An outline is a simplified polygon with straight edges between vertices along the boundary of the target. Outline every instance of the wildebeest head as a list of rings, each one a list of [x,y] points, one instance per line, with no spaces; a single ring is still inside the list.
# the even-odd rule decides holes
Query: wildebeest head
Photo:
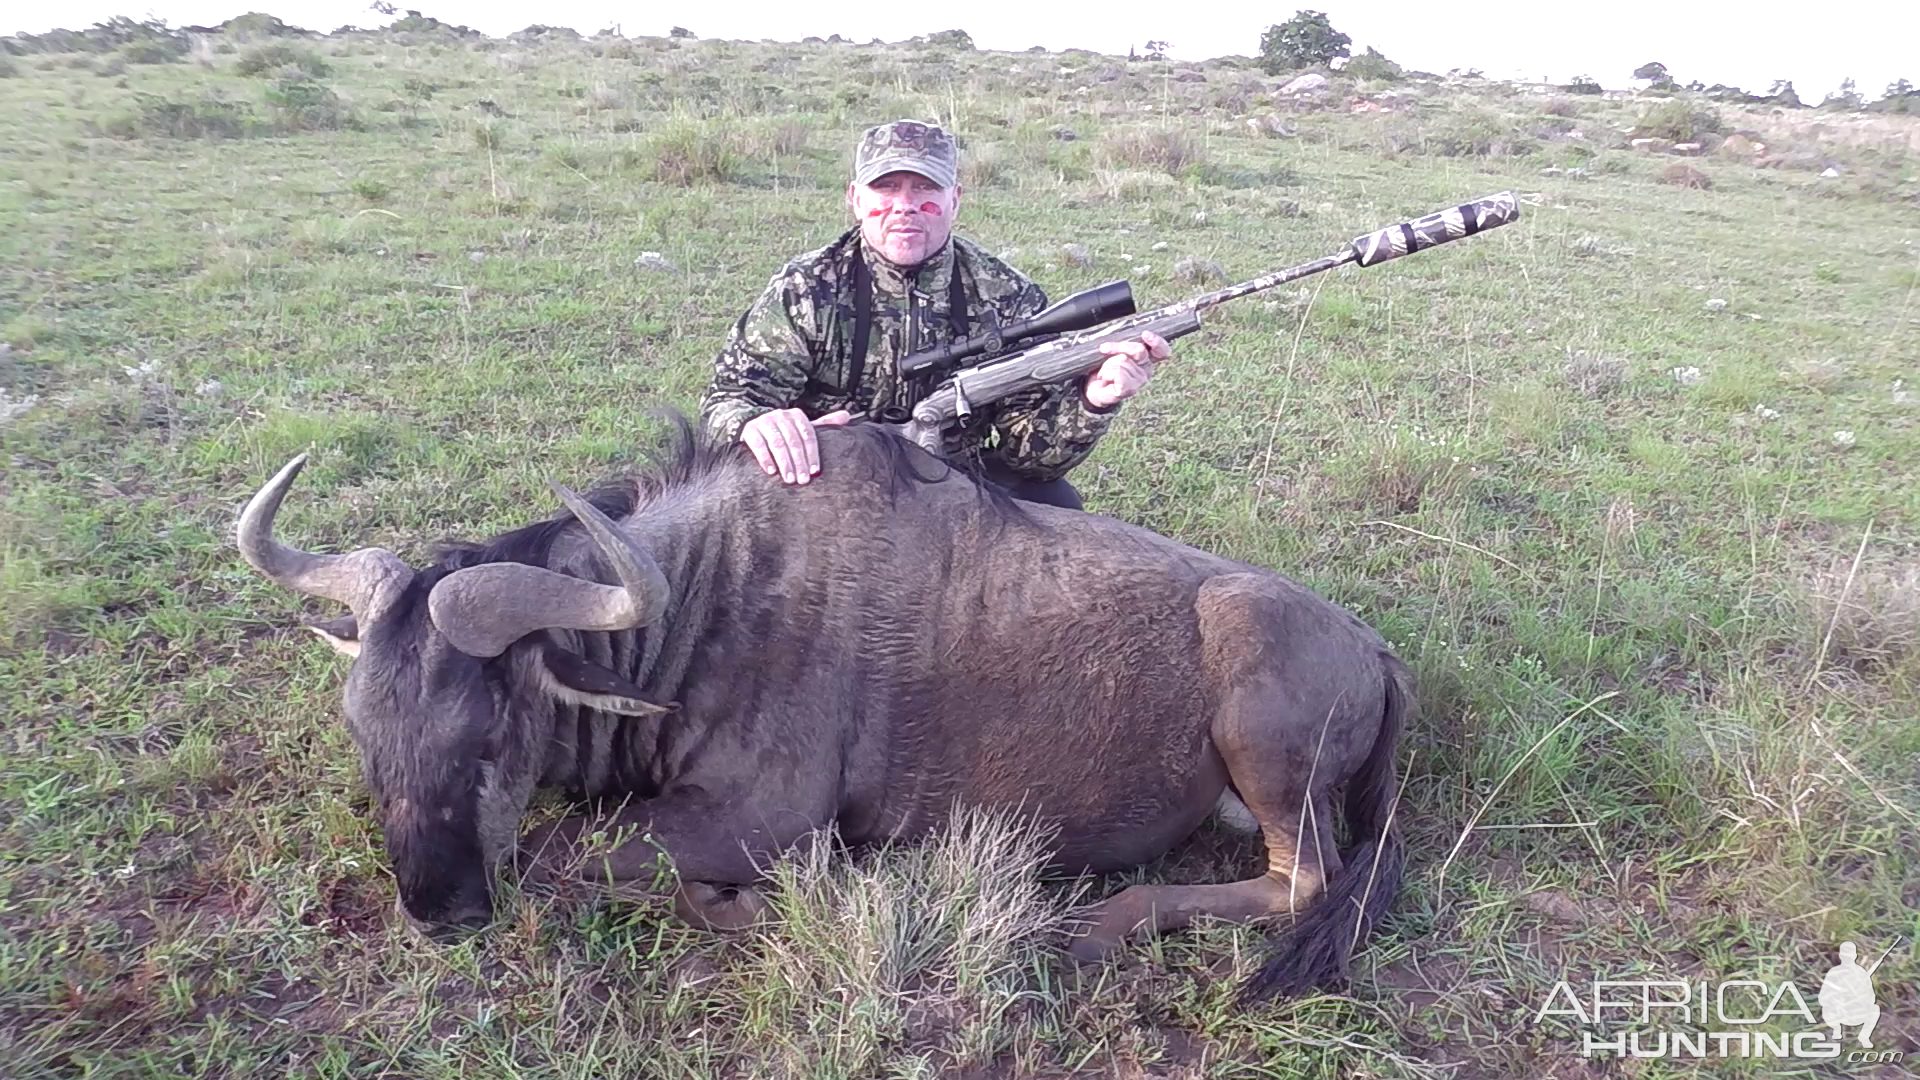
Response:
[[[236,540],[246,560],[270,580],[294,590],[344,603],[353,615],[314,628],[355,661],[344,690],[345,711],[381,818],[404,912],[431,930],[482,926],[491,919],[491,872],[512,852],[520,820],[538,776],[541,734],[515,714],[516,695],[536,694],[615,712],[652,716],[667,710],[642,700],[640,689],[608,669],[560,651],[540,631],[551,629],[614,631],[649,625],[661,616],[668,600],[667,583],[650,555],[589,502],[560,487],[560,497],[590,534],[619,584],[607,585],[519,562],[487,562],[451,570],[440,568],[417,572],[385,549],[367,548],[343,555],[315,554],[287,547],[272,537],[274,516],[305,460],[304,454],[288,464],[254,496],[240,517]]]

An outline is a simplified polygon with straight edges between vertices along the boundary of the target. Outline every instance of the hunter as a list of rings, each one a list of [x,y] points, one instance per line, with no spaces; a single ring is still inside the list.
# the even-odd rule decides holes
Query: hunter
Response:
[[[856,410],[878,417],[885,411],[909,410],[945,377],[935,371],[902,379],[896,367],[901,358],[982,329],[987,318],[1009,321],[1036,313],[1048,305],[1046,295],[1030,279],[952,230],[961,199],[955,140],[938,125],[903,120],[870,128],[860,140],[846,197],[856,225],[829,245],[789,261],[731,329],[702,400],[701,419],[708,436],[724,444],[743,441],[766,473],[803,485],[821,469],[815,428],[845,425]],[[981,473],[1021,499],[1080,510],[1083,501],[1064,475],[1089,455],[1124,400],[1139,392],[1171,352],[1167,341],[1148,331],[1135,339],[1102,343],[1108,358],[1095,373],[981,407],[947,441],[949,459],[971,459]]]

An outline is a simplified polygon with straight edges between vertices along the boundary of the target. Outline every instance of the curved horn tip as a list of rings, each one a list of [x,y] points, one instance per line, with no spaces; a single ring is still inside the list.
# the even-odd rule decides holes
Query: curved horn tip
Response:
[[[584,524],[590,517],[611,522],[607,517],[587,500],[557,481],[549,481],[549,486],[569,511]]]
[[[289,481],[295,477],[303,470],[309,459],[309,452],[303,452],[288,460],[276,473],[272,481],[280,481],[283,477]]]

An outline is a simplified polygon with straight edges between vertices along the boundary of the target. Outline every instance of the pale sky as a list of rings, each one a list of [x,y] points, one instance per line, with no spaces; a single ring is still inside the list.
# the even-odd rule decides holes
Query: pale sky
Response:
[[[1850,75],[1870,99],[1901,76],[1920,84],[1920,0],[1870,0],[1820,4],[1757,0],[1604,0],[1576,5],[1540,0],[1472,0],[1449,4],[1403,0],[1324,0],[1266,5],[1147,2],[1143,0],[981,0],[964,3],[805,2],[801,0],[745,0],[682,7],[594,0],[437,0],[399,0],[399,5],[500,37],[533,23],[570,26],[586,34],[617,25],[628,36],[663,35],[678,23],[707,38],[796,40],[811,35],[892,41],[949,28],[965,29],[980,48],[1018,50],[1041,44],[1055,51],[1076,47],[1120,54],[1153,38],[1170,42],[1176,59],[1196,60],[1224,54],[1255,54],[1262,30],[1304,6],[1324,11],[1359,51],[1370,45],[1406,67],[1436,72],[1478,67],[1491,77],[1565,80],[1584,73],[1611,87],[1626,87],[1632,70],[1647,61],[1660,60],[1679,81],[1723,82],[1762,92],[1776,79],[1791,79],[1802,99],[1813,105]],[[212,25],[249,10],[264,10],[296,25],[323,33],[345,23],[369,28],[389,21],[358,0],[69,0],[59,4],[8,3],[0,17],[0,32],[40,32],[55,26],[80,29],[113,15],[156,16],[174,25]]]

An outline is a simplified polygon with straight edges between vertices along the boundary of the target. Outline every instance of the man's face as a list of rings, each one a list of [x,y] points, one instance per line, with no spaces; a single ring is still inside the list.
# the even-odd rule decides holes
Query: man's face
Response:
[[[867,185],[849,184],[848,201],[861,227],[865,243],[889,262],[902,267],[917,266],[948,242],[960,196],[960,187],[944,188],[928,178],[912,172],[896,171],[880,176]]]

